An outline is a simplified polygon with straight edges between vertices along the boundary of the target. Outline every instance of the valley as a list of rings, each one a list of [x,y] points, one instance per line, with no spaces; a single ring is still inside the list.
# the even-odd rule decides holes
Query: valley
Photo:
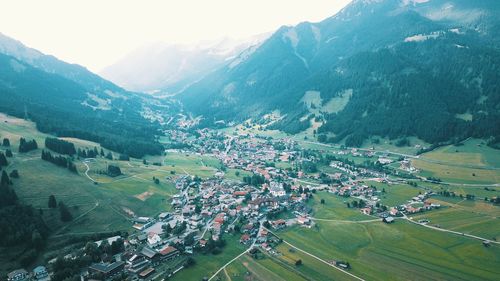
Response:
[[[192,266],[183,269],[166,267],[160,262],[154,277],[167,276],[177,269],[171,280],[214,278],[218,280],[266,280],[270,278],[297,280],[320,280],[334,276],[341,280],[357,280],[399,279],[410,274],[418,279],[449,278],[464,280],[492,280],[500,254],[496,240],[500,239],[498,225],[499,206],[489,201],[499,197],[499,188],[488,183],[489,175],[477,174],[478,181],[470,182],[454,175],[459,175],[464,167],[498,169],[497,155],[479,140],[472,139],[459,146],[443,147],[427,153],[405,157],[385,145],[384,150],[364,150],[320,145],[295,137],[291,138],[274,131],[238,129],[230,131],[193,131],[197,137],[192,137],[190,131],[170,131],[163,144],[184,143],[186,148],[166,150],[165,156],[148,156],[143,159],[118,160],[119,154],[112,152],[113,160],[107,158],[107,150],[99,157],[74,159],[78,173],[72,173],[38,158],[43,145],[36,150],[26,153],[14,153],[6,169],[19,171],[20,177],[12,182],[20,201],[39,211],[51,231],[42,258],[49,260],[62,251],[71,254],[74,247],[98,235],[122,235],[130,243],[149,230],[140,231],[131,227],[144,217],[150,220],[164,214],[171,214],[165,219],[154,220],[161,225],[177,220],[190,222],[186,232],[178,234],[182,241],[193,235],[198,244],[210,240],[225,241],[220,253],[206,252],[199,245],[193,247]],[[19,138],[34,139],[42,145],[47,135],[39,132],[31,122],[1,114],[1,137],[10,139],[12,148],[17,147]],[[446,184],[436,183],[437,177],[427,182],[425,176],[434,171],[416,165],[436,160],[450,172]],[[73,217],[71,222],[60,222],[58,210],[47,208],[47,200],[51,194],[68,206]],[[235,196],[239,192],[258,198],[276,200],[279,205],[263,206],[251,212],[252,201]],[[65,138],[79,149],[101,150],[100,144],[72,138]],[[206,218],[192,225],[190,221],[198,215],[185,213],[188,206],[200,206],[200,213]],[[108,165],[120,166],[122,175],[111,177],[105,172]],[[246,232],[242,227],[253,222],[261,225],[260,231]],[[186,260],[184,253],[167,264],[181,266]],[[253,175],[265,175],[263,184],[247,182]],[[424,225],[479,237],[483,240],[429,228]],[[223,222],[216,226],[213,219],[215,214],[225,214]],[[241,241],[245,235],[254,240],[255,248]],[[382,223],[382,217],[396,218],[393,224]],[[340,267],[333,261],[349,262],[349,269]],[[382,166],[367,167],[369,161],[384,162]],[[9,269],[8,256],[4,255],[2,263]],[[393,266],[390,275],[384,268],[387,263]],[[210,201],[209,194],[217,195],[218,201]],[[146,241],[146,247],[162,248]],[[467,265],[458,261],[457,257],[468,260]],[[431,251],[438,259],[428,259]],[[306,168],[304,161],[315,165]],[[362,201],[366,207],[354,206]],[[486,240],[491,246],[482,246]],[[183,248],[178,241],[175,247]],[[188,185],[190,178],[196,180]]]
[[[500,4],[495,0],[378,0],[326,1],[324,9],[317,1],[281,3],[237,0],[225,5],[219,2],[188,5],[158,1],[143,3],[83,3],[76,9],[48,2],[30,12],[13,4],[0,4],[0,21],[9,23],[0,30],[24,41],[0,33],[0,281],[154,281],[384,280],[497,280],[500,273],[500,37]],[[92,22],[78,20],[80,14],[92,14]],[[24,45],[25,41],[48,53]]]

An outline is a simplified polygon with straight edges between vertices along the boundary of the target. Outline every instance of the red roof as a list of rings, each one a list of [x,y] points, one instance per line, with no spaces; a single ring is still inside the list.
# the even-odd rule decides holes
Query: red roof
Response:
[[[177,251],[177,249],[176,248],[171,246],[167,246],[167,247],[163,249],[159,252],[160,254],[165,256]]]

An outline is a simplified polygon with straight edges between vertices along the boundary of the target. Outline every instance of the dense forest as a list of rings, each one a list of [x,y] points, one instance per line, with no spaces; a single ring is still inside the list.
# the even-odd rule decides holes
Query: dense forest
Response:
[[[74,144],[70,142],[63,140],[60,139],[47,137],[45,140],[45,147],[55,152],[62,154],[71,155],[75,155],[76,151]]]
[[[25,266],[31,263],[38,255],[38,253],[44,246],[49,230],[42,219],[39,213],[30,206],[23,205],[19,202],[16,194],[12,186],[12,182],[5,170],[2,173],[0,183],[0,247],[8,248],[13,246],[26,248],[19,258],[21,265]]]

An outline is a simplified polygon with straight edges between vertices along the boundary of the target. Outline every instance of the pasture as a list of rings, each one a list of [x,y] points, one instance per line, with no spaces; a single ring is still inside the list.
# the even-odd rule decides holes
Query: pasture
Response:
[[[284,240],[325,260],[341,260],[349,262],[352,267],[350,272],[368,280],[402,280],[412,276],[412,280],[495,280],[500,272],[498,265],[500,261],[500,249],[497,245],[487,248],[478,241],[425,228],[399,219],[394,224],[388,225],[381,222],[344,224],[333,222],[319,222],[311,229],[295,227],[277,233]]]
[[[420,175],[426,177],[435,177],[447,182],[457,183],[478,184],[492,184],[500,182],[500,155],[499,151],[489,147],[482,140],[470,139],[460,146],[449,145],[421,155],[419,159],[412,160],[413,165],[422,171]]]

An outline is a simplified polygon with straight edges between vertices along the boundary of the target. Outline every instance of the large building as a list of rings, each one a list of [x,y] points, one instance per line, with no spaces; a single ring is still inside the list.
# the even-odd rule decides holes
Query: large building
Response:
[[[98,263],[92,264],[89,268],[89,273],[92,274],[96,274],[101,275],[105,279],[112,277],[120,273],[124,270],[125,262],[121,261],[116,261],[118,262],[108,263]]]

